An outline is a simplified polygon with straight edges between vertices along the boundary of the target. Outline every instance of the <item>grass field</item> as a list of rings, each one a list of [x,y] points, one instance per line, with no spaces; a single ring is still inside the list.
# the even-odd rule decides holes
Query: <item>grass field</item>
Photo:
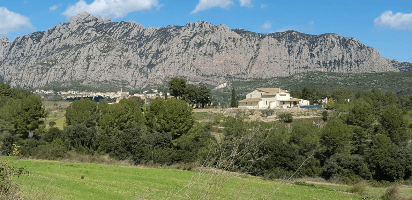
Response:
[[[20,160],[15,157],[0,157],[0,160],[7,160],[13,165],[18,167],[25,166],[31,175],[23,175],[19,177],[14,177],[13,181],[19,183],[24,196],[36,199],[205,199],[331,199],[362,199],[362,195],[346,192],[352,187],[340,185],[303,184],[286,183],[279,181],[265,180],[250,176],[218,171],[212,172],[211,170],[202,172],[198,169],[193,171],[186,171],[168,168],[153,168],[130,166],[83,163],[77,163],[37,160]],[[382,188],[367,189],[369,199],[376,199],[386,191]],[[405,193],[410,187],[401,191]]]
[[[59,128],[59,129],[63,129],[63,128],[65,124],[65,112],[66,108],[70,105],[70,102],[62,101],[46,101],[46,100],[42,102],[45,109],[45,110],[48,114],[47,118],[45,118],[44,122],[47,130],[49,127],[49,123],[53,121],[57,124],[55,126]]]

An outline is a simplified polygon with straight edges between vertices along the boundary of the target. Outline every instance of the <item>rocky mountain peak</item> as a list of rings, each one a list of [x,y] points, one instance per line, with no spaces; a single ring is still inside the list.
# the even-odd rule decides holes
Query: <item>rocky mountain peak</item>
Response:
[[[9,41],[7,37],[3,36],[0,38],[0,42],[5,42]]]
[[[20,88],[38,87],[55,82],[79,82],[83,84],[92,84],[106,83],[132,88],[140,88],[149,85],[163,84],[175,77],[181,77],[193,82],[215,85],[234,80],[250,80],[292,75],[298,73],[312,71],[322,71],[352,73],[362,73],[396,71],[412,71],[412,63],[402,63],[382,57],[377,50],[362,44],[355,38],[346,38],[336,34],[311,35],[293,31],[265,34],[257,33],[242,29],[230,29],[225,25],[216,25],[203,21],[192,22],[182,26],[168,26],[164,28],[146,28],[135,22],[127,22],[111,23],[110,19],[103,20],[85,12],[71,18],[69,22],[60,24],[43,32],[38,32],[19,37],[12,41],[5,38],[0,38],[0,79]]]
[[[88,13],[84,12],[70,18],[69,23],[70,24],[76,25],[77,24],[85,24],[91,26],[92,26],[96,23],[108,23],[112,21],[110,20],[112,19],[108,18],[104,20],[101,17],[101,16],[94,17],[94,16]]]

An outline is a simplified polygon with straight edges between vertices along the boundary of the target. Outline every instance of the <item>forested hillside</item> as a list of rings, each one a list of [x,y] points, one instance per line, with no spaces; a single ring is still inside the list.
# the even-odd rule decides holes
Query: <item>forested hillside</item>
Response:
[[[74,101],[66,110],[66,125],[63,130],[53,127],[47,130],[42,122],[45,115],[39,98],[24,91],[12,89],[3,83],[0,90],[1,150],[2,155],[18,154],[46,159],[61,159],[69,152],[90,155],[108,155],[119,160],[130,160],[136,165],[152,163],[167,165],[189,163],[270,178],[286,178],[297,172],[294,177],[319,177],[353,183],[363,180],[378,181],[406,181],[412,177],[412,147],[411,143],[412,113],[412,96],[399,96],[393,93],[380,91],[376,89],[369,91],[358,91],[350,103],[343,99],[331,100],[323,117],[324,122],[322,126],[298,121],[278,121],[266,122],[245,120],[248,116],[241,112],[234,116],[226,116],[216,119],[209,123],[198,123],[194,117],[192,109],[184,100],[155,98],[147,107],[136,99],[123,99],[117,104],[109,104],[105,102],[95,103],[87,99]],[[300,90],[300,94],[312,96],[318,93],[315,89]],[[222,135],[218,138],[212,133],[216,126],[223,127]]]

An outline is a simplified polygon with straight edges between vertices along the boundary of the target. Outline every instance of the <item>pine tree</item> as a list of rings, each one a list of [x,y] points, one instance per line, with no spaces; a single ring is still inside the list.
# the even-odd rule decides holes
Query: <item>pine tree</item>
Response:
[[[232,95],[231,102],[230,106],[233,107],[238,107],[238,102],[236,100],[235,90],[236,89],[232,88]]]

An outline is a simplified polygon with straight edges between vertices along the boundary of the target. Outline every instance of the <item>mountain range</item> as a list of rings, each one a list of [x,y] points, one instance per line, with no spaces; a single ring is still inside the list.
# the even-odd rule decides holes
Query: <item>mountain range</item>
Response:
[[[224,25],[216,25],[203,21],[199,21],[181,26],[170,26],[159,28],[145,27],[135,22],[113,22],[109,19],[104,20],[87,13],[83,13],[73,17],[69,21],[46,30],[18,37],[13,42],[4,37],[0,38],[0,80],[15,87],[34,88],[58,82],[63,85],[74,81],[89,86],[96,86],[103,83],[132,88],[140,88],[151,85],[163,84],[175,77],[180,77],[197,84],[217,85],[231,81],[263,79],[275,77],[284,77],[299,73],[312,71],[354,73],[395,72],[412,72],[412,63],[402,62],[382,57],[376,49],[365,45],[355,38],[348,38],[332,33],[312,35],[291,31],[263,34],[240,29],[230,29]]]

